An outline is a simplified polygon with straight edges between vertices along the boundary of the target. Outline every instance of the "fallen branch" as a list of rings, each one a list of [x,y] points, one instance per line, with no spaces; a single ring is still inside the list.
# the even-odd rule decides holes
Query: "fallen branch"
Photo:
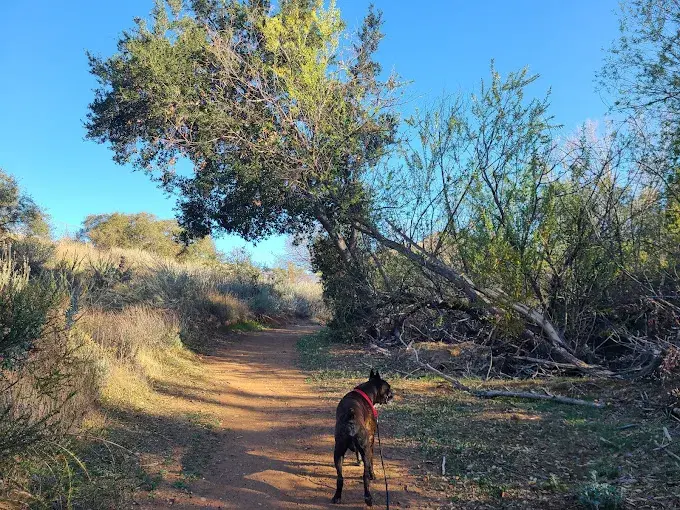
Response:
[[[610,371],[599,366],[589,364],[578,358],[564,340],[558,330],[542,312],[524,303],[516,302],[500,289],[483,288],[477,287],[471,279],[463,273],[459,272],[428,252],[406,234],[390,223],[391,228],[407,243],[403,244],[383,235],[374,224],[359,224],[355,225],[359,231],[371,237],[382,245],[399,253],[429,272],[436,274],[450,282],[459,290],[473,303],[478,303],[495,315],[502,316],[506,311],[511,310],[515,312],[530,323],[540,328],[553,351],[557,355],[565,362],[576,366],[580,371],[591,375],[606,376],[615,375]]]
[[[424,362],[419,359],[418,352],[411,344],[406,345],[399,334],[400,342],[406,346],[407,351],[413,352],[416,364],[438,375],[450,383],[455,388],[480,398],[494,398],[501,397],[540,400],[548,400],[571,405],[578,405],[599,408],[605,407],[603,403],[596,402],[550,394],[539,394],[528,392],[518,392],[494,390],[476,390],[462,383],[458,380],[448,375],[437,369],[428,363]]]
[[[537,394],[529,392],[518,392],[491,390],[476,390],[472,393],[478,397],[485,398],[506,397],[528,399],[549,400],[565,404],[578,405],[600,408],[604,407],[604,404],[596,402],[556,395]]]
[[[523,356],[513,356],[512,359],[518,360],[541,365],[551,366],[557,369],[570,370],[580,370],[580,368],[574,364],[557,362],[550,360],[543,360],[538,358]]]

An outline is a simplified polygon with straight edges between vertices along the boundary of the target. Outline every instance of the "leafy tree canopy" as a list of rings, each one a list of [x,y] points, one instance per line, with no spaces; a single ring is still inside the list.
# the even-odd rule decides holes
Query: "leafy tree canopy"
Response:
[[[680,2],[673,0],[628,0],[623,2],[620,23],[621,35],[611,48],[609,57],[600,75],[603,85],[616,95],[615,107],[636,115],[645,115],[660,123],[661,130],[672,140],[677,156],[680,149],[680,133],[678,121],[680,114]]]
[[[379,14],[371,10],[350,48],[341,45],[344,26],[333,2],[326,6],[322,0],[282,0],[274,7],[266,0],[239,1],[179,0],[157,3],[151,26],[139,21],[136,29],[122,36],[116,54],[108,58],[90,57],[91,72],[100,80],[87,120],[88,137],[111,144],[116,162],[129,163],[153,176],[165,189],[179,194],[180,223],[191,235],[202,236],[217,229],[235,233],[254,241],[275,233],[295,233],[310,231],[320,222],[341,250],[346,245],[341,227],[348,213],[361,214],[367,200],[361,178],[393,141],[396,121],[391,109],[395,80],[379,81],[380,66],[371,59],[381,38]],[[193,175],[175,173],[174,163],[180,156],[193,162]]]

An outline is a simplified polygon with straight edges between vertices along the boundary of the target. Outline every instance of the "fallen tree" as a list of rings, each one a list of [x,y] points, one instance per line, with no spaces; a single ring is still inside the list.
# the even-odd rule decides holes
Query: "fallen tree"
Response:
[[[409,344],[402,342],[407,351],[412,353],[415,363],[419,366],[435,374],[451,383],[454,388],[480,398],[512,398],[536,400],[548,400],[564,404],[584,406],[599,408],[606,407],[603,403],[567,397],[546,393],[542,394],[527,392],[518,392],[498,390],[482,390],[472,388],[464,384],[459,380],[448,375],[437,369],[428,363],[420,360],[418,351]]]

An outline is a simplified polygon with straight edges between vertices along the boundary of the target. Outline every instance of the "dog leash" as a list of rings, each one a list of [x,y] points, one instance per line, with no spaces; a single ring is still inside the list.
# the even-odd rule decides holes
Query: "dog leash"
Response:
[[[379,451],[381,459],[382,467],[384,475],[385,484],[386,500],[386,510],[389,510],[389,494],[388,487],[387,474],[385,469],[383,456],[380,437],[379,426],[378,420],[376,417],[376,430],[378,438],[379,447]]]

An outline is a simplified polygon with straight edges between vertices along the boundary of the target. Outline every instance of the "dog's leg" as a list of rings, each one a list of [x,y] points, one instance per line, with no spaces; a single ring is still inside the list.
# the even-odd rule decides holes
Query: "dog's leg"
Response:
[[[364,465],[363,481],[364,487],[364,500],[367,506],[372,506],[373,501],[370,492],[370,482],[371,478],[370,475],[372,468],[372,463],[370,459],[370,455],[368,445],[368,441],[364,440],[361,443],[359,448]]]
[[[361,457],[358,449],[355,450],[356,456],[356,460],[357,466],[360,466],[362,461],[361,462]]]
[[[336,490],[335,494],[332,499],[332,503],[337,504],[341,502],[342,492],[344,481],[342,471],[344,456],[347,448],[343,449],[337,442],[336,444],[334,454],[334,463],[336,468],[337,474],[337,481]]]

